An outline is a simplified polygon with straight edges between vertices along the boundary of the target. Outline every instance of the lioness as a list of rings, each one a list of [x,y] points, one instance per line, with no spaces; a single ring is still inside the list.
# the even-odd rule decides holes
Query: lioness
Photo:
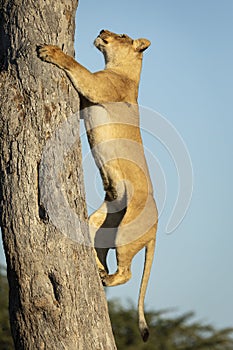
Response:
[[[43,60],[54,64],[65,71],[80,95],[81,107],[89,141],[95,161],[100,171],[106,195],[102,206],[92,214],[89,219],[90,232],[96,253],[96,259],[102,281],[105,286],[114,286],[127,282],[131,276],[131,262],[136,253],[145,247],[146,249],[144,270],[141,285],[138,305],[139,317],[139,326],[143,341],[147,340],[149,333],[144,314],[144,299],[154,254],[156,232],[158,217],[156,205],[153,196],[153,190],[144,154],[139,126],[139,117],[137,100],[143,53],[150,46],[150,41],[146,39],[140,39],[134,40],[125,34],[119,35],[103,29],[94,42],[95,46],[103,53],[106,65],[104,70],[92,73],[56,46],[46,45],[38,47],[39,57]],[[110,248],[116,249],[117,272],[109,275],[106,259]]]

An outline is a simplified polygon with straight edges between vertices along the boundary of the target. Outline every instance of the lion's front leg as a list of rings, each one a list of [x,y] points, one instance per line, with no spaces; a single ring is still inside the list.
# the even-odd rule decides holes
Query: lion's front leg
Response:
[[[72,57],[64,53],[58,46],[50,45],[45,45],[41,46],[37,47],[38,56],[44,61],[55,64],[56,65],[60,68],[64,69],[68,69],[72,67],[76,62]]]
[[[46,62],[54,64],[65,71],[69,77],[77,91],[82,94],[85,98],[91,102],[96,103],[103,99],[103,95],[104,91],[100,91],[100,87],[105,85],[100,82],[96,81],[96,75],[92,73],[78,62],[76,62],[74,58],[64,53],[59,47],[51,45],[37,46],[37,52],[40,59]],[[107,89],[103,88],[109,92],[109,86]]]

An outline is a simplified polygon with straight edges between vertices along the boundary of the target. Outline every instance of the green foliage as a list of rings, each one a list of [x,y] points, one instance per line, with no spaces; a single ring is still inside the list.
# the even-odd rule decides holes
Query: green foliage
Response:
[[[10,350],[14,349],[10,328],[9,322],[8,305],[8,283],[6,275],[5,268],[4,267],[0,265],[0,349],[3,350]]]
[[[138,330],[137,319],[137,312],[130,304],[128,308],[123,308],[118,301],[109,301],[109,308],[110,316],[118,350],[195,350],[233,350],[233,340],[231,336],[233,329],[225,329],[218,331],[209,325],[204,325],[197,322],[192,322],[193,313],[188,313],[172,319],[165,316],[165,311],[155,312],[149,312],[147,315],[147,319],[150,326],[150,336],[147,343],[143,343]]]

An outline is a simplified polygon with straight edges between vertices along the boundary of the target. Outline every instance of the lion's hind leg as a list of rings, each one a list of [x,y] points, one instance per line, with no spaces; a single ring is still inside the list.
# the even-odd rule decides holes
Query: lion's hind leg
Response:
[[[137,253],[146,246],[147,242],[143,239],[138,239],[137,241],[131,242],[127,244],[116,247],[117,269],[115,273],[110,275],[106,275],[103,280],[103,284],[106,286],[114,286],[126,283],[131,277],[132,276],[131,269],[132,260]]]
[[[116,236],[119,225],[125,213],[125,209],[116,210],[112,210],[111,203],[105,201],[100,208],[91,215],[89,219],[89,227],[93,246],[94,246],[96,254],[96,260],[100,275],[102,279],[108,275],[107,256],[109,249],[116,247]]]
[[[131,264],[134,257],[139,251],[148,245],[150,241],[154,241],[156,232],[157,222],[157,210],[154,202],[153,197],[148,199],[148,204],[142,215],[138,209],[140,205],[133,207],[132,203],[127,209],[125,216],[121,222],[117,231],[116,242],[116,247],[117,269],[116,273],[110,275],[106,275],[102,282],[107,286],[115,286],[127,282],[131,277]],[[132,213],[139,213],[138,217],[137,215],[133,216]]]
[[[108,269],[106,261],[108,250],[107,248],[99,247],[96,249],[95,245],[96,239],[96,235],[100,228],[102,226],[106,219],[107,215],[106,205],[104,202],[101,207],[89,216],[89,228],[92,244],[94,248],[95,246],[95,254],[97,266],[99,271],[100,275],[104,276],[104,275],[108,274]]]
[[[117,271],[114,274],[108,275],[107,274],[103,280],[103,284],[106,286],[114,286],[126,283],[131,277],[132,276],[131,269],[131,265],[133,257],[136,254],[131,254],[131,253],[128,246],[127,245],[125,246],[121,246],[116,248],[117,267]]]

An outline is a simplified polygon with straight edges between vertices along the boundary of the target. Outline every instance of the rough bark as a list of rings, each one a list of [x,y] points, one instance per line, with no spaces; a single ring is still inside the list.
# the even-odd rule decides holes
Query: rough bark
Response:
[[[92,248],[83,242],[88,242],[87,219],[81,163],[80,145],[78,140],[66,156],[59,174],[59,181],[72,213],[76,213],[77,241],[70,239],[69,233],[54,225],[54,221],[46,211],[46,203],[42,203],[39,185],[45,181],[56,163],[56,152],[50,153],[50,158],[44,161],[44,169],[41,165],[41,158],[48,141],[54,137],[54,133],[70,116],[78,111],[79,105],[78,95],[64,74],[55,67],[39,60],[36,53],[36,45],[44,43],[57,44],[69,54],[73,54],[74,28],[74,19],[78,0],[62,0],[58,2],[54,0],[0,0],[0,150],[1,154],[0,167],[0,223],[2,230],[4,247],[6,255],[10,290],[10,317],[13,336],[16,349],[116,349],[108,316],[104,292],[96,270]],[[67,217],[62,217],[62,203],[54,203],[60,223]]]

